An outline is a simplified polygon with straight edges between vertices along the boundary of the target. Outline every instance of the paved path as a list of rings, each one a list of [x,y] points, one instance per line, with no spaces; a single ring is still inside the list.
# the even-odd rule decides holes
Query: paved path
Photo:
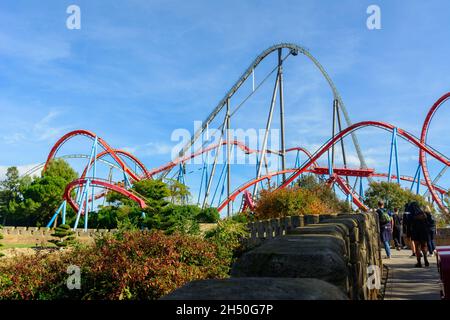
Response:
[[[386,288],[385,296],[385,300],[440,300],[440,290],[439,277],[435,257],[429,257],[430,267],[414,268],[417,261],[415,257],[410,257],[412,251],[408,250],[399,251],[392,249],[392,259],[383,259],[383,263],[389,267],[389,275]],[[384,257],[384,249],[382,254]],[[422,262],[423,265],[423,257]]]

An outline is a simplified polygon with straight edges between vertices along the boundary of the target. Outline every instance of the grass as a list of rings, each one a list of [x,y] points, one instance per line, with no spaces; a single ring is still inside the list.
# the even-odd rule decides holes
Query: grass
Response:
[[[22,244],[18,243],[14,244],[7,244],[3,243],[3,245],[0,249],[1,250],[13,248],[35,248],[38,247],[34,244]],[[45,247],[55,247],[55,245],[48,243],[50,244],[46,244]]]

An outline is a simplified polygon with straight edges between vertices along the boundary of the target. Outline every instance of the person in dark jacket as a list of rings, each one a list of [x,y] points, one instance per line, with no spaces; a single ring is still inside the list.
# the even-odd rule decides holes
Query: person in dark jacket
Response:
[[[416,267],[422,267],[421,260],[421,251],[423,254],[425,265],[428,268],[429,264],[427,257],[427,243],[429,239],[429,229],[428,225],[427,216],[425,212],[421,209],[419,204],[415,201],[412,202],[408,204],[408,209],[411,215],[407,218],[410,219],[411,233],[411,238],[414,242],[416,250],[416,256],[417,262]]]
[[[417,256],[416,255],[416,250],[414,242],[411,238],[411,223],[409,207],[409,203],[408,202],[405,206],[403,217],[403,232],[405,236],[407,244],[408,244],[411,249],[412,252],[411,257]]]
[[[398,208],[394,208],[392,217],[393,221],[393,237],[395,246],[397,250],[401,250],[402,246],[402,223],[401,218],[399,214],[399,210]]]
[[[390,242],[392,233],[392,219],[389,215],[384,207],[384,202],[379,200],[378,204],[378,208],[376,211],[378,215],[379,222],[380,228],[380,237],[385,249],[386,255],[388,260],[389,259],[391,258],[390,246]]]
[[[426,213],[429,230],[428,249],[430,255],[433,256],[435,251],[436,246],[434,240],[435,236],[437,232],[436,226],[436,222],[433,216],[431,209],[429,205],[425,206],[424,211]]]

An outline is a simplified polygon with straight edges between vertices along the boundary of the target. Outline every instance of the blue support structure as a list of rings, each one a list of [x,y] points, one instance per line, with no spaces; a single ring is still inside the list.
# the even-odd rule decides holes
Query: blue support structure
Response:
[[[226,170],[226,166],[224,165],[220,174],[218,182],[216,187],[211,201],[211,205],[213,204],[216,194],[220,185],[220,183],[224,174],[225,170]],[[219,202],[220,204],[220,201]]]
[[[86,182],[86,195],[85,208],[84,225],[84,229],[87,233],[88,225],[88,221],[89,207],[88,209],[89,201],[89,192],[88,190],[90,185],[90,181],[89,178]],[[93,203],[93,198],[92,201]]]
[[[47,226],[49,229],[54,222],[57,216],[62,212],[62,224],[65,224],[65,220],[66,206],[66,202],[65,199],[52,217]]]
[[[419,164],[413,179],[413,181],[410,188],[410,191],[413,191],[414,186],[416,185],[416,194],[419,194],[420,188],[421,170],[421,165]]]
[[[362,177],[360,177],[359,186],[359,194],[361,199],[364,200],[364,196],[363,181]]]
[[[83,210],[83,205],[85,201],[88,202],[88,196],[89,190],[88,190],[90,182],[90,180],[88,179],[83,189],[81,194],[81,198],[78,204],[79,207],[76,219],[73,230],[77,230],[76,229],[78,226],[79,221],[81,214]],[[86,218],[85,216],[85,220],[87,220]]]
[[[392,162],[394,155],[395,157],[396,173],[397,179],[397,183],[400,184],[400,180],[399,165],[398,157],[397,136],[397,128],[394,128],[392,134],[391,145],[390,156],[388,174],[388,182],[391,182],[392,168]]]
[[[65,224],[66,222],[66,208],[67,202],[65,199],[63,203],[62,214],[62,224]]]
[[[125,171],[123,172],[124,178],[124,184],[125,188],[127,188],[131,187],[131,184],[127,175]]]
[[[96,167],[97,157],[97,153],[98,137],[96,136],[94,141],[93,150],[93,163],[92,167],[93,171],[92,176],[94,179],[96,176]],[[91,205],[91,211],[94,211],[95,190],[95,189],[94,185],[93,187],[92,185],[92,193],[91,200],[92,198]]]
[[[299,168],[300,166],[300,153],[298,150],[297,153],[295,163],[295,168]]]
[[[205,176],[206,168],[206,164],[204,163],[203,165],[201,178],[199,191],[198,196],[198,198],[197,205],[201,204],[200,203],[200,199],[203,187],[203,181]]]
[[[333,168],[331,158],[330,152],[328,152],[328,165],[329,177],[331,178],[333,175]]]

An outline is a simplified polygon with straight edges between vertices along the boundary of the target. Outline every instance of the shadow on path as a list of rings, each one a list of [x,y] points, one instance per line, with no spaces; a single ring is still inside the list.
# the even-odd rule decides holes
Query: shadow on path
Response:
[[[439,275],[437,270],[436,257],[429,257],[430,267],[415,268],[417,261],[415,257],[410,257],[411,250],[403,250],[401,251],[392,251],[392,259],[383,259],[383,263],[389,267],[389,276],[387,282],[385,296],[384,300],[440,300],[440,292]]]

